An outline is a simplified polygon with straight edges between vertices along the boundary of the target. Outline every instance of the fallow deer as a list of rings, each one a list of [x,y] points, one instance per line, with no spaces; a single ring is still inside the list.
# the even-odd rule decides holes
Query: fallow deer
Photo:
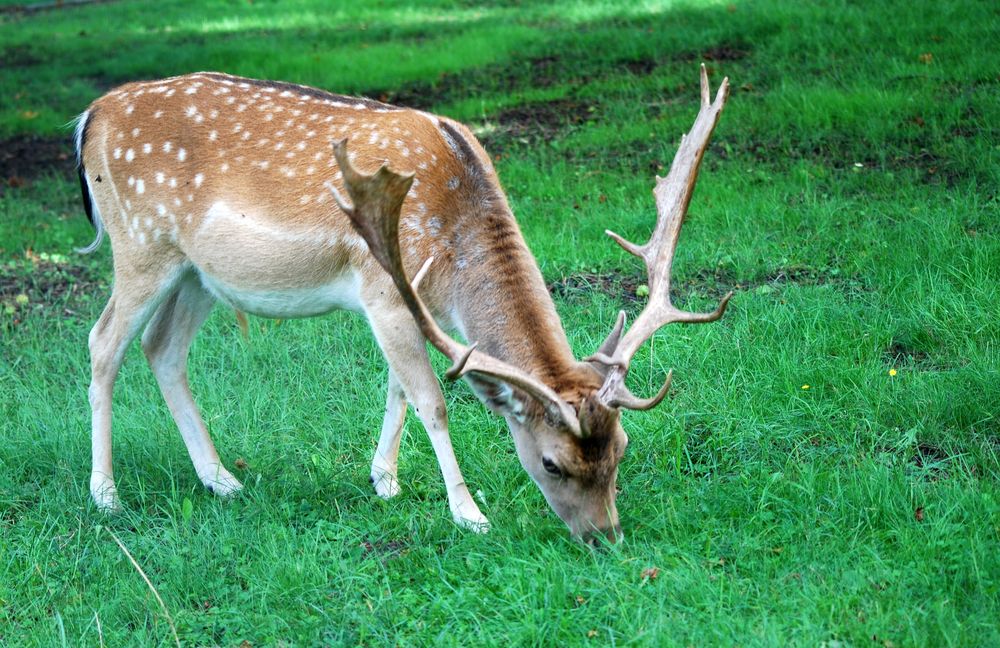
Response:
[[[730,295],[712,313],[686,313],[672,306],[668,292],[673,254],[705,149],[728,96],[728,79],[711,101],[705,67],[701,68],[701,108],[665,179],[657,178],[654,191],[658,217],[651,241],[639,246],[607,231],[620,246],[644,261],[648,273],[649,303],[623,335],[624,313],[594,356],[576,362],[536,262],[524,242],[488,155],[466,127],[450,119],[361,98],[346,97],[303,86],[206,72],[121,86],[95,101],[78,119],[75,135],[82,194],[97,237],[83,252],[95,251],[106,233],[113,247],[114,279],[111,297],[91,332],[92,496],[102,510],[120,507],[111,462],[111,390],[129,343],[142,331],[141,345],[202,482],[218,495],[234,494],[242,485],[222,464],[191,394],[186,369],[189,346],[216,300],[261,317],[284,318],[315,316],[341,307],[364,314],[389,365],[386,412],[370,473],[377,494],[388,499],[399,492],[397,462],[406,404],[412,404],[428,433],[442,471],[452,514],[457,523],[483,532],[489,524],[471,496],[452,450],[443,396],[427,355],[427,340],[453,361],[448,378],[463,377],[489,409],[506,418],[520,462],[575,538],[618,540],[621,531],[615,503],[617,469],[628,442],[620,422],[621,409],[649,409],[665,398],[671,374],[656,395],[644,400],[631,394],[624,383],[633,354],[657,329],[671,322],[710,322],[722,316]],[[452,340],[443,329],[457,330],[471,345]]]

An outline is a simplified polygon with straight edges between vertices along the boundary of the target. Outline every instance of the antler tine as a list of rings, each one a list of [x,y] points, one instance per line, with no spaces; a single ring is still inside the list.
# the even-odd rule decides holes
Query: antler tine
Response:
[[[657,394],[652,397],[644,399],[634,396],[623,383],[614,398],[609,404],[612,407],[636,410],[646,410],[651,409],[660,403],[667,394],[671,385],[673,371],[670,369],[663,384]]]
[[[642,245],[637,245],[610,231],[606,233],[627,251],[643,259],[647,271],[650,296],[646,306],[622,338],[608,364],[612,367],[600,392],[603,401],[634,409],[631,405],[659,402],[656,397],[643,401],[624,395],[624,377],[632,357],[639,347],[661,327],[672,322],[700,323],[717,320],[724,312],[732,293],[723,298],[718,308],[709,313],[689,313],[674,307],[670,300],[670,276],[673,259],[680,232],[694,188],[703,156],[728,97],[729,83],[728,78],[724,78],[712,101],[706,68],[703,63],[700,70],[701,102],[699,112],[690,131],[682,138],[669,172],[665,178],[657,177],[654,193],[657,210],[657,222],[649,241]]]
[[[431,344],[452,361],[452,366],[445,375],[452,380],[471,372],[485,374],[499,379],[523,391],[543,405],[550,414],[558,418],[577,436],[583,434],[575,410],[545,384],[521,370],[475,349],[475,344],[468,346],[461,344],[442,331],[417,293],[418,284],[429,270],[433,257],[424,262],[411,283],[406,277],[399,245],[399,223],[402,205],[413,179],[413,174],[396,174],[385,163],[372,175],[361,174],[352,164],[347,153],[347,139],[333,142],[333,152],[343,176],[344,186],[351,200],[350,204],[332,184],[327,184],[338,206],[349,218],[353,227],[366,242],[373,256],[389,274],[421,331]]]

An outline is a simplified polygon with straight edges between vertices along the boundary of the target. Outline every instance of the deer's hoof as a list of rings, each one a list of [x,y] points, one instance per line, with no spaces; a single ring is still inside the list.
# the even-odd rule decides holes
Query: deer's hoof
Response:
[[[370,476],[370,481],[374,487],[376,494],[380,497],[387,500],[392,498],[400,493],[400,487],[396,475],[386,471],[373,470]]]
[[[243,489],[243,484],[223,467],[219,465],[199,475],[202,482],[209,491],[218,496],[224,498],[233,496]]]
[[[460,528],[480,534],[484,534],[490,531],[491,525],[488,519],[480,512],[476,511],[476,515],[472,516],[467,513],[463,515],[453,514],[454,521]]]
[[[96,473],[91,476],[90,487],[91,495],[98,509],[105,513],[116,513],[121,511],[121,506],[116,487],[113,479],[103,474]]]

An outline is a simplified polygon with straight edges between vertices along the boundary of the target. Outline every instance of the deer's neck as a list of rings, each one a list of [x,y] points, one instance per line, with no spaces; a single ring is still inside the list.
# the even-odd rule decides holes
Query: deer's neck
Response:
[[[532,374],[556,388],[565,376],[572,373],[575,362],[561,323],[540,272],[505,201],[473,219],[466,219],[453,238],[452,270],[457,289],[453,294],[452,310],[462,331],[470,344],[477,343],[480,350]]]

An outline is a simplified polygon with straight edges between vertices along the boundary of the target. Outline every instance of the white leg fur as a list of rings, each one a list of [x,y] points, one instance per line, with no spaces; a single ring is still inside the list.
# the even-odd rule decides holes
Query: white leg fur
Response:
[[[390,316],[384,309],[395,308],[384,302],[378,304],[366,304],[369,323],[390,366],[407,370],[397,372],[396,376],[407,398],[413,405],[430,438],[444,479],[452,517],[459,526],[478,532],[488,532],[490,524],[473,500],[456,460],[447,427],[447,414],[442,393],[426,352],[425,340],[409,314],[402,305],[395,306],[400,312]],[[379,290],[371,289],[362,294],[379,295]],[[409,322],[410,326],[400,327],[399,322]],[[376,315],[374,309],[382,311]]]
[[[190,391],[187,378],[187,357],[192,340],[211,310],[215,300],[202,286],[197,276],[191,273],[183,279],[179,288],[159,308],[143,334],[142,347],[185,444],[199,478],[209,490],[220,496],[227,496],[241,489],[242,485],[222,464]]]
[[[398,477],[398,456],[407,406],[406,396],[391,368],[389,374],[385,415],[378,445],[373,458],[371,469],[371,480],[377,494],[384,499],[392,498],[400,492]]]

